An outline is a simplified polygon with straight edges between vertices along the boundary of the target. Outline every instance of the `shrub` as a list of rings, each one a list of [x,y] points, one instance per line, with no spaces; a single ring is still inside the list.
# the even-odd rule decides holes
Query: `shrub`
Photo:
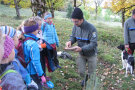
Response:
[[[72,4],[69,3],[68,5],[67,12],[67,16],[66,14],[67,18],[71,18],[71,16],[73,9]]]
[[[90,11],[86,9],[88,8],[85,8],[83,5],[81,6],[80,7],[81,11],[82,10],[84,17],[84,19],[88,20],[90,17]]]

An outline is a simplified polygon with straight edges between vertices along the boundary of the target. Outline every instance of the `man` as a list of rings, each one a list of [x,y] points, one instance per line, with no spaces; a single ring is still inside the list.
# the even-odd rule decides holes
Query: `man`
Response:
[[[77,52],[79,52],[79,56],[77,58],[76,62],[78,67],[78,71],[81,77],[84,78],[86,77],[84,76],[89,76],[93,73],[96,68],[97,60],[97,32],[95,27],[91,24],[84,20],[83,15],[83,13],[80,8],[75,8],[73,12],[71,17],[74,24],[73,31],[72,29],[72,34],[69,41],[66,43],[66,47],[70,48],[76,41],[78,43],[78,47],[77,45],[74,51]],[[88,71],[87,75],[85,73],[86,71],[86,62],[88,62]],[[86,79],[82,80],[82,86],[84,86],[84,83],[87,81],[85,80]]]
[[[132,52],[132,55],[134,53],[135,45],[135,8],[132,12],[132,16],[128,19],[125,21],[124,26],[124,41],[125,47],[126,49],[130,48]]]

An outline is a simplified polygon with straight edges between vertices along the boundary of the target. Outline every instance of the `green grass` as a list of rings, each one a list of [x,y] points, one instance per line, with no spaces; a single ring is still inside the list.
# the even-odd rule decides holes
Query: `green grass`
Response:
[[[15,17],[16,16],[16,12],[14,8],[10,8],[9,6],[1,5],[0,3],[0,15],[3,16],[10,16]],[[32,16],[32,12],[30,8],[28,9],[22,9],[24,8],[20,9],[20,12],[21,16],[28,16],[26,17],[31,16]]]
[[[121,43],[123,43],[123,32],[122,28],[118,27],[114,27],[110,25],[100,22],[94,21],[88,21],[95,25],[96,29],[97,27],[98,35],[98,62],[96,71],[97,77],[99,81],[102,86],[103,90],[130,90],[128,89],[134,90],[135,88],[135,77],[130,76],[126,78],[124,76],[125,71],[124,70],[122,71],[118,69],[122,68],[122,66],[120,57],[120,53],[121,53],[117,48],[117,46]],[[54,82],[55,88],[52,90],[81,90],[80,81],[81,79],[78,73],[77,72],[77,68],[75,62],[75,58],[77,57],[77,53],[72,52],[68,52],[73,56],[73,60],[68,60],[60,59],[59,57],[60,65],[61,67],[62,65],[62,69],[59,69],[52,73],[47,73],[48,76],[51,76],[52,80],[53,84]],[[66,41],[68,41],[70,36],[72,32],[73,22],[72,24],[71,20],[64,18],[65,13],[63,11],[62,13],[57,11],[56,14],[54,21],[56,27],[60,42],[60,45],[58,49],[57,48],[58,51],[61,50],[63,51],[65,46]],[[24,9],[24,11],[22,15],[22,19],[18,20],[14,18],[15,16],[15,10],[12,8],[7,7],[0,5],[0,25],[7,25],[11,26],[15,28],[19,25],[20,25],[22,21],[30,17],[32,14],[30,10],[31,9]]]

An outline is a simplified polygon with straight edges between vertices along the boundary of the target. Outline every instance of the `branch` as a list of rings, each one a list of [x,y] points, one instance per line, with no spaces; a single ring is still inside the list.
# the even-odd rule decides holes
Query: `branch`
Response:
[[[135,6],[135,5],[131,5],[131,6],[124,8],[122,8],[115,13],[119,13],[122,9],[126,9],[124,10],[129,9]]]
[[[17,6],[19,4],[21,0],[20,0],[16,2]],[[11,5],[15,5],[15,3],[13,4],[9,4]]]
[[[82,5],[82,3],[79,5],[75,7],[78,7]]]
[[[21,0],[19,0],[18,2],[17,0],[17,6],[19,4]]]

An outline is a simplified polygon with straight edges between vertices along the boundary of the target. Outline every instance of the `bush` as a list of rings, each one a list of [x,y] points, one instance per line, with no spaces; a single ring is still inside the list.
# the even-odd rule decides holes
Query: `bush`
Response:
[[[90,11],[88,11],[83,5],[81,6],[80,7],[81,11],[82,10],[84,17],[84,19],[88,20],[90,17]]]
[[[106,42],[108,45],[115,46],[119,45],[124,42],[122,36],[123,35],[118,35],[108,31],[102,30],[103,31],[98,31],[99,35],[98,33],[98,39],[104,41],[102,42]]]
[[[72,4],[69,3],[68,5],[67,12],[67,16],[66,14],[67,18],[71,18],[71,16],[73,9]]]

